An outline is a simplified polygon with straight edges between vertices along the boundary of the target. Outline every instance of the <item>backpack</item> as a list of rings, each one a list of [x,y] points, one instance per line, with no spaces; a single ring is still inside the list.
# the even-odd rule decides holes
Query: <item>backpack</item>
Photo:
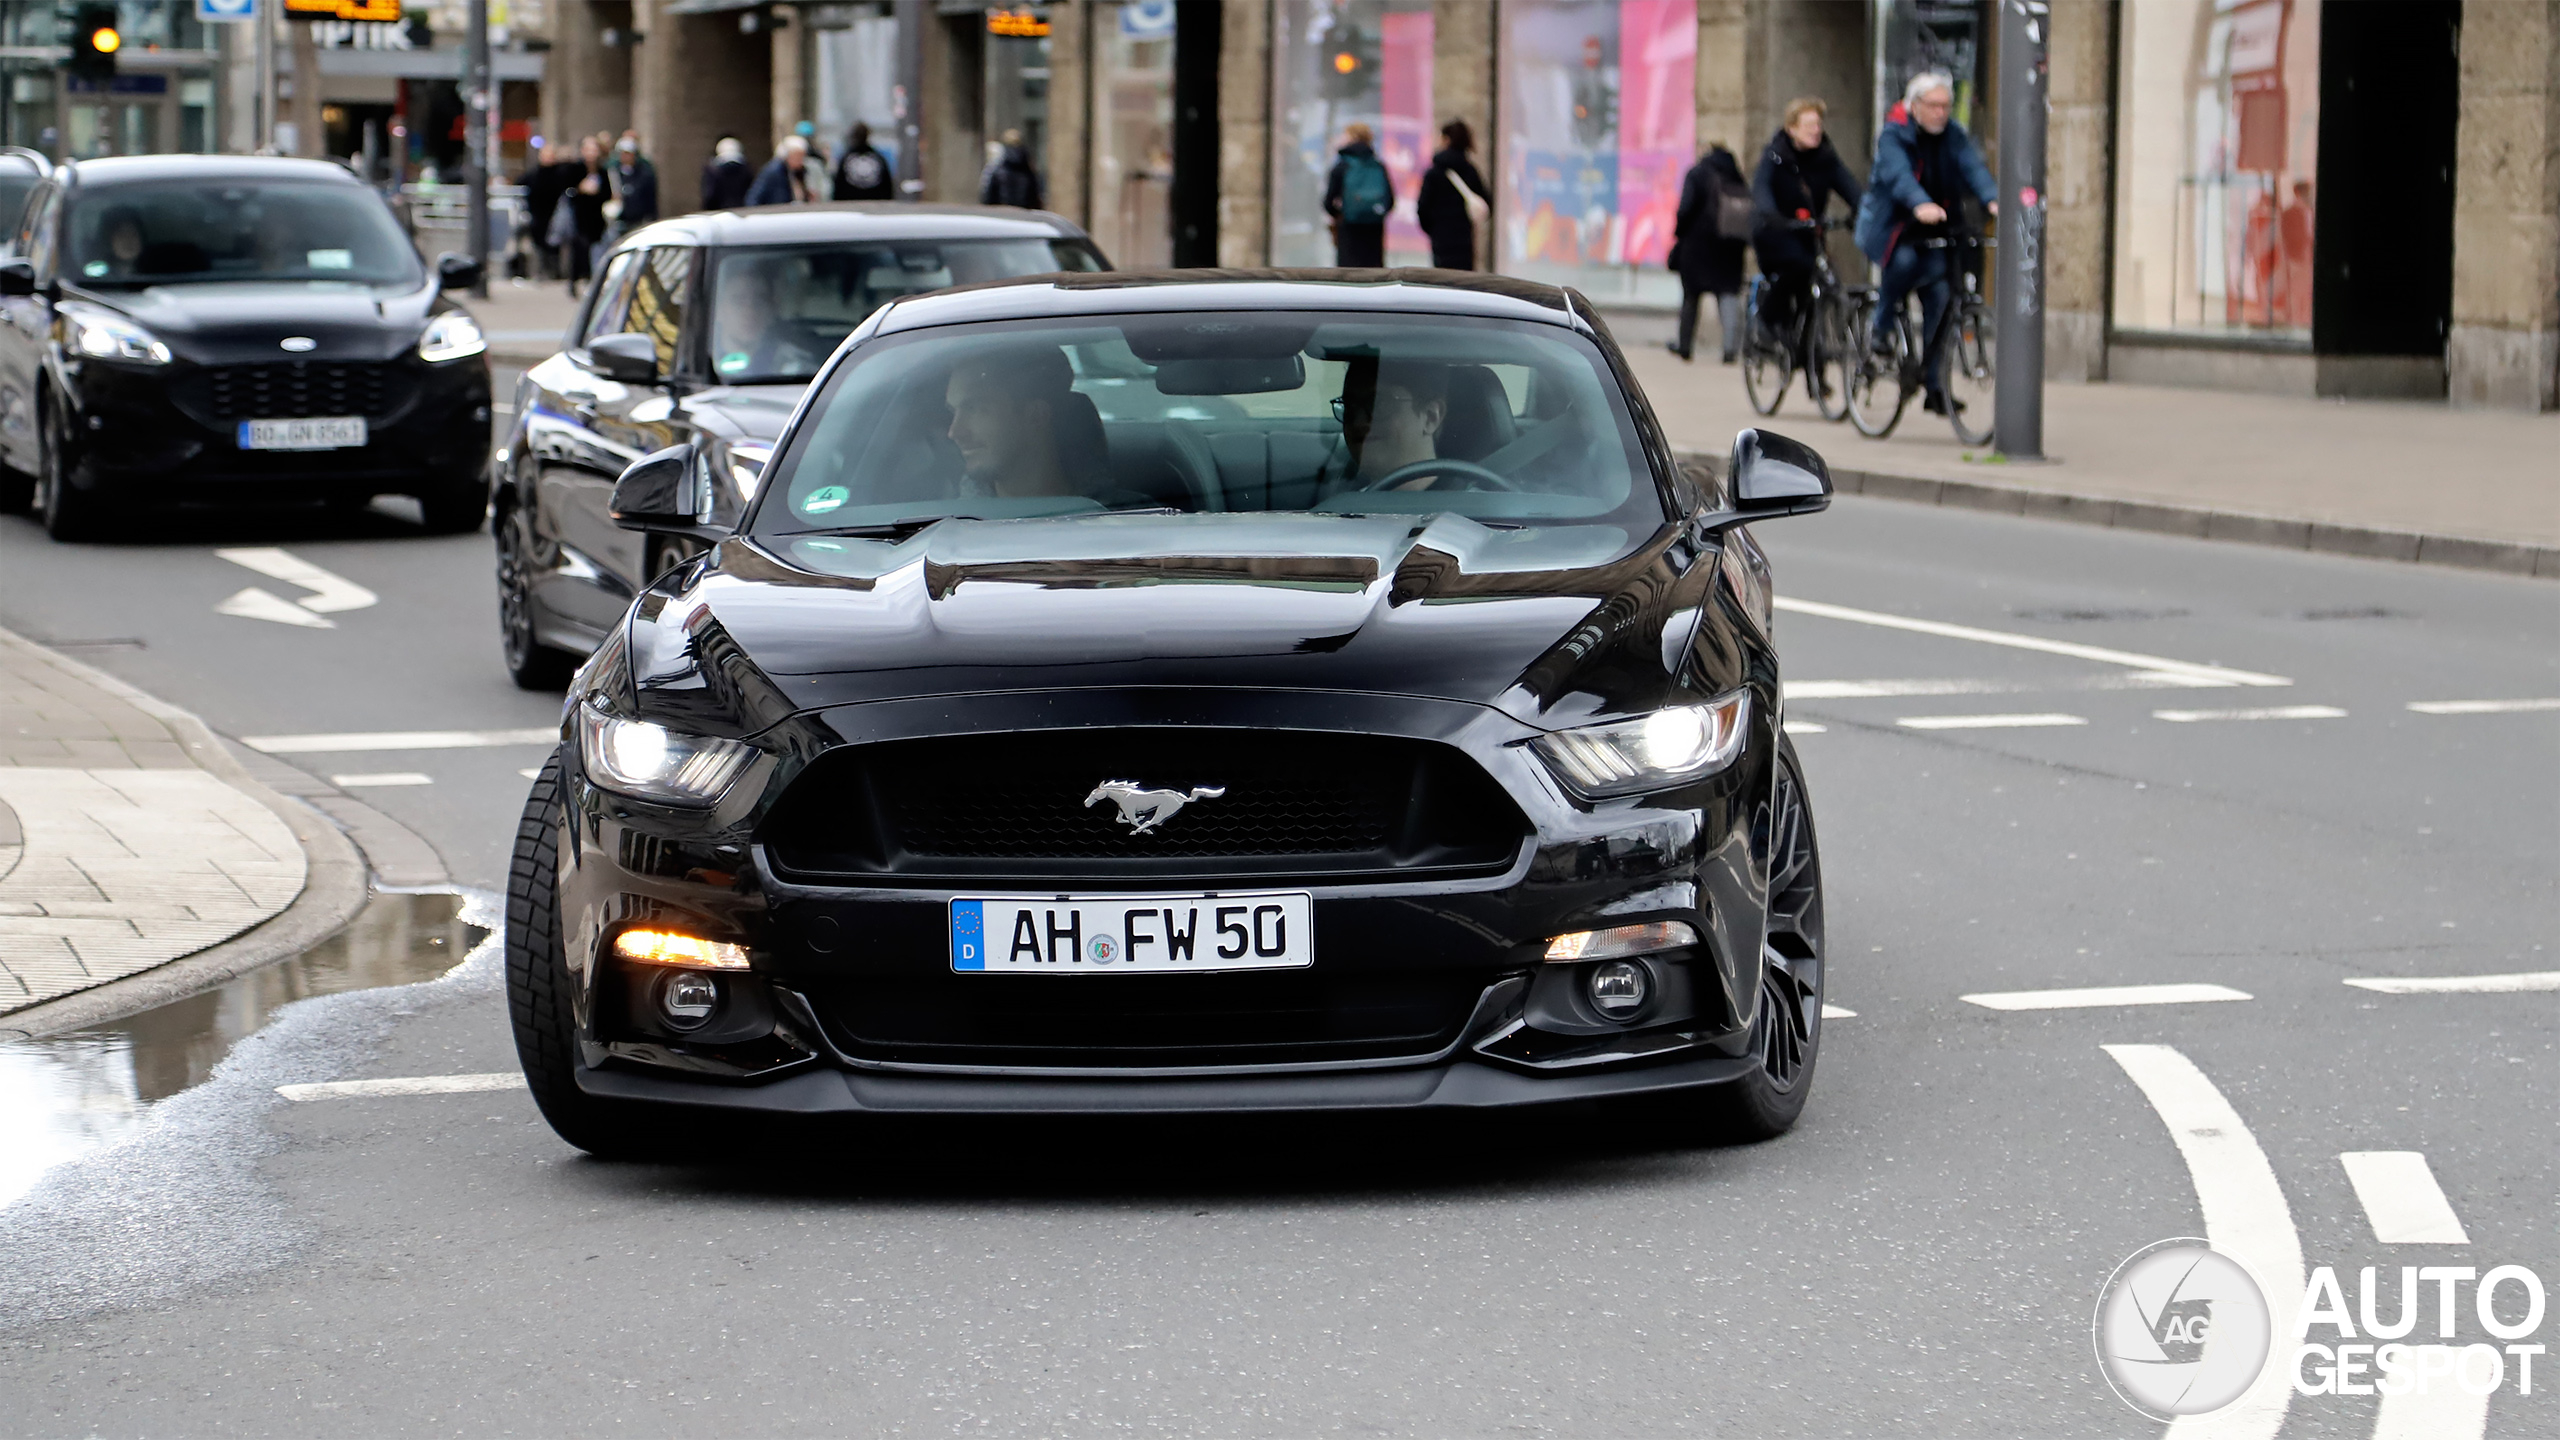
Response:
[[[1390,177],[1385,165],[1373,157],[1347,155],[1342,158],[1345,166],[1341,194],[1342,206],[1341,219],[1344,224],[1367,225],[1384,224],[1393,206],[1394,198]]]

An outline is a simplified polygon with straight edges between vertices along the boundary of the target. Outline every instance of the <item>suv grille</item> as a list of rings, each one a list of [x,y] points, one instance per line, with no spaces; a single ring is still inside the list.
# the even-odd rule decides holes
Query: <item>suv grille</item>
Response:
[[[360,416],[378,420],[392,408],[394,365],[384,363],[287,361],[207,367],[186,380],[179,402],[200,420],[220,424],[252,419]]]
[[[818,759],[777,804],[762,837],[782,872],[807,876],[921,878],[1409,878],[1418,873],[1498,873],[1512,862],[1529,827],[1516,806],[1478,766],[1453,747],[1389,737],[1186,727],[993,734],[846,747]],[[1144,834],[1125,821],[1115,800],[1087,800],[1111,779],[1184,793],[1215,786],[1225,793],[1189,801]]]

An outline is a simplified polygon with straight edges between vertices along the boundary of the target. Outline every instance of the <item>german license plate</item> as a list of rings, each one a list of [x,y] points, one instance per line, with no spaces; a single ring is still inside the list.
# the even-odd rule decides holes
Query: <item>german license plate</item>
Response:
[[[1312,965],[1312,896],[1305,892],[1062,897],[1006,896],[956,898],[950,903],[951,969],[967,973],[1191,973],[1308,967]]]
[[[368,443],[367,421],[362,417],[313,418],[254,420],[238,422],[237,441],[239,449],[302,451],[362,447]]]

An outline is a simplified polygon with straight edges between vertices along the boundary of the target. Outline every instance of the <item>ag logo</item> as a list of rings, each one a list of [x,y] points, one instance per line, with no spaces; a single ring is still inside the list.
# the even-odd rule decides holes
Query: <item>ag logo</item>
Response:
[[[2149,1246],[2123,1263],[2103,1288],[2094,1319],[2094,1338],[2101,1369],[2122,1399],[2155,1420],[2222,1410],[2241,1397],[2260,1376],[2272,1347],[2271,1311],[2263,1292],[2250,1272],[2200,1239],[2175,1239]]]

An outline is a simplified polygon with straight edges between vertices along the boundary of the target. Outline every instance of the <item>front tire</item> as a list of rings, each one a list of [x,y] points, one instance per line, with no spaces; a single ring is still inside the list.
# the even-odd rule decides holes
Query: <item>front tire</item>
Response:
[[[1792,367],[1787,347],[1762,337],[1759,323],[1755,320],[1744,347],[1742,366],[1746,392],[1754,411],[1763,416],[1775,416],[1783,402]]]
[[[1900,383],[1910,340],[1907,323],[1897,320],[1888,331],[1890,354],[1878,356],[1870,346],[1869,308],[1863,306],[1855,326],[1859,351],[1847,374],[1846,395],[1849,420],[1860,433],[1870,438],[1884,438],[1892,433],[1908,403],[1911,392]]]
[[[1794,746],[1782,736],[1778,756],[1778,773],[1768,814],[1770,898],[1757,1017],[1751,1030],[1750,1053],[1758,1063],[1748,1075],[1715,1091],[1704,1119],[1718,1137],[1745,1142],[1775,1138],[1795,1125],[1809,1098],[1822,1031],[1824,931],[1820,862],[1810,806]]]
[[[43,408],[40,426],[41,442],[36,497],[37,508],[50,538],[60,543],[93,539],[105,529],[104,504],[94,492],[82,489],[73,482],[77,463],[71,456],[71,442],[56,405],[49,402]]]
[[[1960,313],[1956,324],[1951,328],[1945,360],[1944,391],[1949,401],[1949,420],[1960,443],[1971,448],[1993,444],[1996,412],[1996,356],[1989,312],[1969,306]]]
[[[515,686],[524,690],[554,692],[564,689],[580,663],[576,657],[538,641],[521,508],[502,509],[493,527],[496,540],[496,576],[500,608],[502,659]]]
[[[1811,336],[1812,356],[1807,378],[1808,389],[1819,413],[1827,421],[1837,422],[1846,417],[1848,388],[1861,340],[1856,336],[1849,308],[1836,293],[1825,293],[1817,309]]]

